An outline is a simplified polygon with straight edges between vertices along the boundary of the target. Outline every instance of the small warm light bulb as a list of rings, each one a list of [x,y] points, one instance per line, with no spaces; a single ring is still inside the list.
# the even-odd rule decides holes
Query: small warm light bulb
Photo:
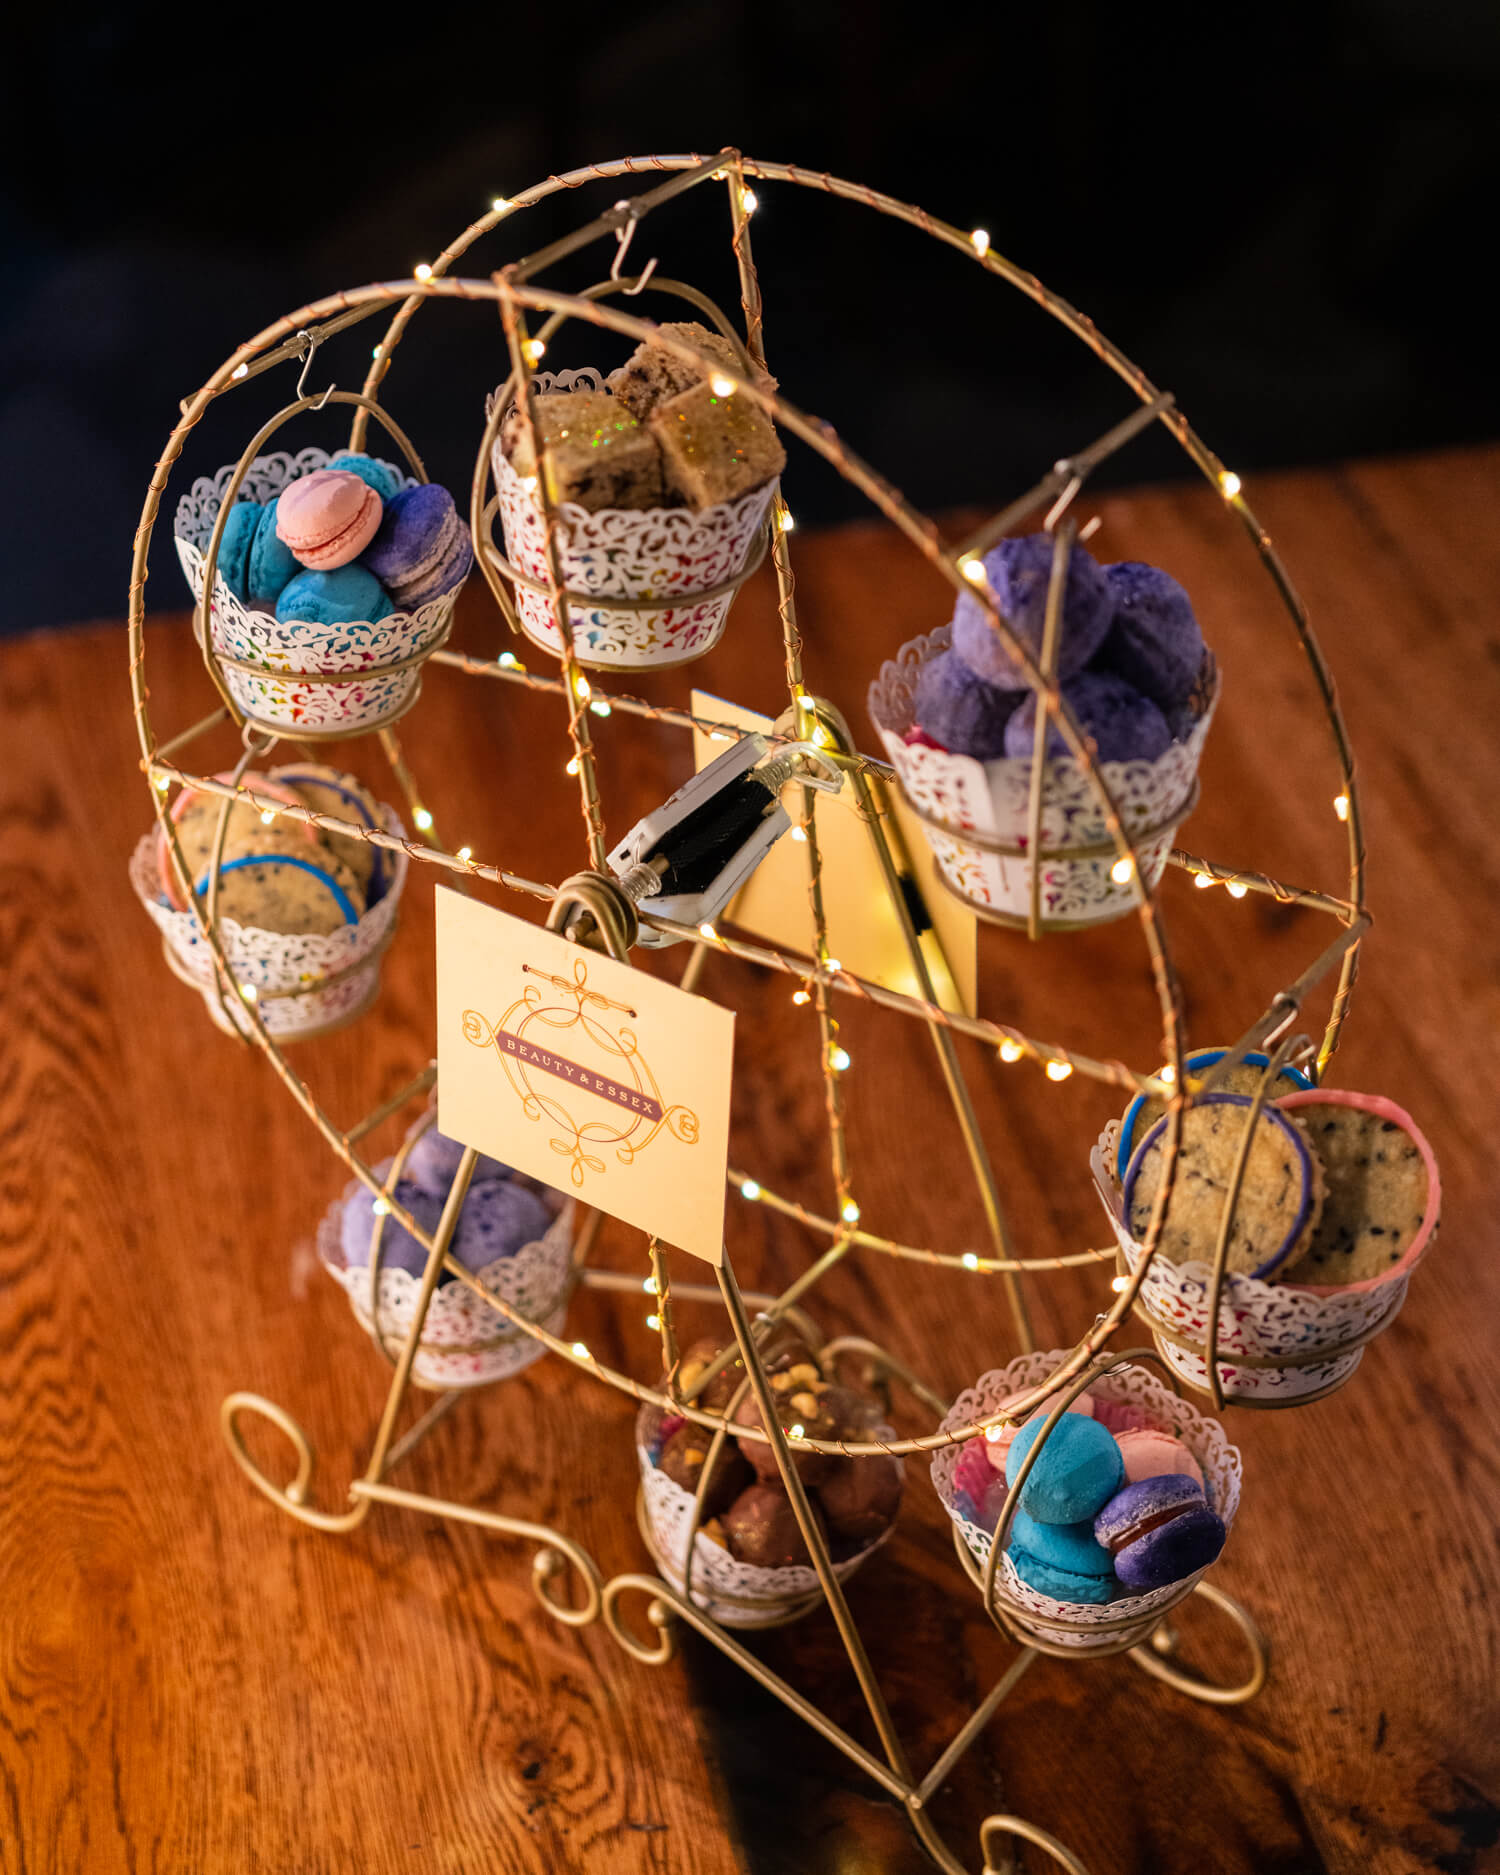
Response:
[[[861,1214],[859,1205],[851,1199],[844,1203],[841,1210],[841,1216],[846,1223],[853,1224],[857,1223],[860,1219]]]
[[[1024,1051],[1020,1045],[1011,1039],[1006,1039],[1000,1044],[998,1052],[1001,1060],[1007,1063],[1014,1063],[1022,1058]]]
[[[652,1313],[646,1317],[646,1325],[653,1330],[660,1330],[661,1323],[659,1315]]]
[[[592,1358],[586,1344],[579,1342],[574,1342],[571,1346],[571,1351],[574,1356],[581,1359],[587,1359]]]
[[[258,991],[255,985],[246,983],[240,986],[240,993],[244,1001],[249,1004],[255,1004],[258,999]]]
[[[653,1295],[657,1293],[656,1280],[654,1275],[649,1274],[644,1277],[642,1284],[642,1289],[644,1293]]]
[[[734,380],[720,373],[714,373],[710,379],[710,386],[715,398],[726,399],[732,396],[737,388]]]
[[[789,509],[783,508],[778,511],[777,518],[777,524],[780,532],[784,534],[793,531],[796,525],[794,517]]]
[[[758,207],[758,198],[755,192],[750,187],[742,187],[740,193],[740,202],[743,213],[747,216],[752,215]]]
[[[728,732],[714,729],[710,734],[710,741],[728,743],[733,742],[736,738]]]
[[[546,348],[545,343],[538,339],[529,339],[523,343],[521,349],[526,362],[533,367],[538,364],[545,354]]]
[[[977,254],[982,258],[988,253],[991,243],[991,238],[989,232],[982,228],[976,228],[971,232],[970,239]]]
[[[384,1216],[389,1214],[391,1208],[389,1203],[383,1196],[375,1199],[372,1209],[375,1215]]]
[[[271,825],[276,818],[276,814],[274,810],[267,809],[262,811],[260,815],[260,820],[263,825]]]
[[[1111,1288],[1116,1293],[1121,1293],[1129,1286],[1130,1278],[1125,1275],[1118,1275],[1111,1280]]]
[[[608,700],[594,700],[590,706],[592,714],[601,718],[608,718],[612,713],[612,707]]]
[[[805,828],[799,825],[791,828],[791,838],[798,843],[806,843],[808,835]]]
[[[794,1439],[801,1439],[805,1437],[805,1427],[800,1423],[794,1423],[791,1427],[787,1429],[790,1437]]]
[[[432,829],[434,823],[432,813],[424,807],[417,807],[413,812],[414,822],[418,829],[425,832]]]
[[[715,941],[718,935],[714,926],[711,922],[705,921],[698,926],[700,935],[706,940]]]
[[[509,669],[519,668],[519,661],[511,651],[502,652],[497,661],[502,668]]]
[[[810,1000],[810,993],[804,989],[799,989],[793,993],[792,998],[794,1005],[801,1006],[806,1005]]]
[[[592,695],[591,686],[586,675],[580,671],[575,674],[574,685],[577,695],[586,702]]]
[[[1045,1070],[1049,1079],[1060,1082],[1068,1078],[1073,1072],[1073,1065],[1067,1061],[1054,1060],[1048,1062]]]
[[[473,852],[472,848],[466,845],[457,849],[456,858],[460,861],[466,864],[472,860]]]
[[[1128,857],[1122,857],[1113,864],[1111,871],[1111,877],[1114,882],[1124,885],[1130,882],[1134,872],[1134,861]]]
[[[523,478],[522,483],[524,490],[528,493],[534,493],[539,484],[537,475],[532,474]]]
[[[235,368],[231,375],[234,380],[242,380],[248,376],[248,363],[242,363]]]
[[[1218,480],[1221,491],[1224,497],[1229,500],[1233,500],[1239,493],[1242,485],[1240,477],[1232,471],[1223,470],[1219,473]]]
[[[840,1073],[848,1070],[851,1065],[851,1057],[843,1047],[834,1047],[830,1052],[829,1058],[830,1064],[834,1071]]]
[[[378,344],[372,350],[372,359],[377,361],[383,356],[383,346]]]
[[[1171,1064],[1167,1064],[1160,1071],[1158,1078],[1165,1084],[1170,1085],[1174,1083],[1176,1078],[1176,1070]]]
[[[492,199],[491,208],[494,213],[503,214],[513,209],[515,205],[513,201],[502,196],[498,196]]]
[[[962,1265],[966,1270],[975,1271],[979,1266],[979,1258],[975,1253],[967,1252],[960,1257]]]
[[[1196,889],[1210,889],[1215,882],[1212,876],[1204,873],[1200,873],[1194,876],[1194,884]]]
[[[171,786],[171,779],[165,775],[159,775],[154,778],[153,785],[158,792],[165,794]]]
[[[753,1179],[745,1179],[740,1186],[741,1196],[750,1201],[754,1201],[760,1198],[762,1189],[758,1182]]]
[[[825,967],[828,972],[835,975],[841,972],[842,968],[841,962],[838,958],[830,956],[825,959]]]
[[[419,263],[413,270],[414,276],[419,282],[429,282],[433,276],[433,269],[430,263]]]
[[[1342,793],[1335,797],[1333,805],[1336,816],[1341,821],[1347,821],[1350,813],[1350,801],[1348,795]]]
[[[578,758],[575,755],[565,766],[565,774],[576,777],[579,774],[580,766]]]
[[[959,569],[964,578],[973,583],[981,583],[985,577],[985,569],[983,561],[976,556],[970,556],[961,561]]]
[[[1232,881],[1227,884],[1227,890],[1230,896],[1237,899],[1243,899],[1249,890],[1248,886],[1240,882]]]

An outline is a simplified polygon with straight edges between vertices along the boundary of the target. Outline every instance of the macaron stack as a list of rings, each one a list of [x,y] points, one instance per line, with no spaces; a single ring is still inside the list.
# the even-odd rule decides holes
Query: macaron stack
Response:
[[[1067,570],[1056,664],[1063,694],[1101,762],[1155,761],[1190,734],[1197,719],[1207,649],[1187,593],[1167,572],[1137,561],[1101,567],[1083,547],[1073,547]],[[977,598],[967,590],[960,595],[951,624],[951,646],[926,662],[919,673],[908,741],[985,761],[1033,758],[1036,736],[1036,698]],[[1053,537],[1040,533],[1003,540],[984,557],[985,576],[1006,622],[1036,660],[1042,656],[1046,600],[1053,559]],[[1054,724],[1044,744],[1047,760],[1071,754]]]
[[[218,570],[227,588],[243,607],[274,614],[278,622],[323,625],[376,623],[398,612],[408,613],[458,588],[472,566],[472,545],[449,492],[433,483],[404,487],[393,468],[370,457],[345,451],[330,464],[287,483],[278,497],[263,504],[241,499],[229,512],[220,545]]]
[[[1225,1525],[1210,1504],[1203,1469],[1184,1441],[1146,1421],[1137,1410],[1083,1393],[1041,1440],[1048,1412],[1042,1408],[1018,1430],[1000,1429],[998,1437],[971,1440],[954,1471],[954,1504],[963,1516],[994,1534],[1010,1492],[1019,1489],[1006,1551],[1019,1580],[1055,1602],[1098,1605],[1165,1586],[1196,1573],[1217,1558],[1226,1538]],[[1034,1460],[1022,1478],[1026,1458],[1039,1446]]]

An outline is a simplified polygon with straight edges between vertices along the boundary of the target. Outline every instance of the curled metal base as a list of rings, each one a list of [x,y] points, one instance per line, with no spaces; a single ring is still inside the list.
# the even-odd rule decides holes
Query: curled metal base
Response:
[[[1181,1671],[1170,1663],[1178,1648],[1178,1635],[1174,1623],[1160,1623],[1148,1643],[1131,1649],[1129,1657],[1142,1670],[1188,1696],[1207,1704],[1234,1705],[1247,1702],[1262,1690],[1269,1673],[1270,1648],[1267,1639],[1247,1610],[1228,1594],[1207,1581],[1199,1581],[1193,1591],[1227,1614],[1240,1630],[1248,1646],[1252,1663],[1248,1677],[1237,1685],[1222,1687]]]
[[[257,1490],[289,1515],[305,1525],[329,1532],[344,1532],[356,1528],[368,1514],[368,1503],[359,1503],[342,1513],[318,1511],[307,1504],[316,1468],[316,1451],[298,1422],[278,1404],[252,1392],[235,1392],[225,1397],[220,1410],[220,1425],[231,1455]],[[247,1412],[271,1422],[289,1439],[297,1455],[297,1468],[292,1481],[284,1487],[274,1484],[260,1469],[245,1447],[238,1423],[240,1415]]]

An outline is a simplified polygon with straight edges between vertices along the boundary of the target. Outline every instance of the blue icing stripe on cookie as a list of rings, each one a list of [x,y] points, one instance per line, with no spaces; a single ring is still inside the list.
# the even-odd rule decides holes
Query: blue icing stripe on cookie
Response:
[[[299,783],[323,787],[333,792],[351,806],[364,825],[373,830],[379,826],[358,794],[321,775],[309,774],[303,775],[291,774],[281,771],[279,778],[284,783],[295,788]],[[373,861],[370,900],[371,907],[384,894],[384,857],[380,847],[372,846]]]
[[[1135,1128],[1148,1096],[1142,1093],[1136,1096],[1127,1109],[1121,1124],[1116,1146],[1116,1172],[1122,1183],[1132,1157]],[[1221,1047],[1193,1051],[1185,1059],[1185,1070],[1191,1074],[1201,1073],[1218,1065],[1230,1051]],[[1314,1085],[1303,1071],[1289,1064],[1283,1064],[1277,1079],[1286,1078],[1298,1090],[1310,1089]],[[1269,1065],[1269,1058],[1263,1053],[1251,1051],[1241,1057],[1242,1064],[1250,1067],[1264,1069]]]
[[[311,862],[296,857],[280,855],[249,855],[228,861],[220,867],[221,875],[252,866],[292,866],[313,875],[327,887],[348,924],[358,923],[358,914],[347,895],[331,875]],[[201,896],[207,892],[208,876],[206,872],[194,889]]]

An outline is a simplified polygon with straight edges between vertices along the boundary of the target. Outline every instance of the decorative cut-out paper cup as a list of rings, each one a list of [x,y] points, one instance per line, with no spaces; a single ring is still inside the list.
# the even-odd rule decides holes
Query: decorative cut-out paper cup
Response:
[[[395,850],[384,870],[385,889],[357,921],[328,934],[285,935],[219,919],[220,941],[245,1003],[253,1002],[268,1032],[279,1041],[307,1040],[343,1026],[364,1013],[378,994],[382,956],[394,933],[409,862],[405,850]],[[163,891],[159,860],[159,829],[153,829],[136,846],[129,866],[132,885],[162,936],[165,958],[175,974],[199,991],[215,1024],[228,1033],[251,1033],[252,1022],[231,991],[221,991],[208,945],[194,910],[174,908]],[[392,808],[383,809],[385,831],[404,839],[405,829]]]
[[[807,1564],[770,1568],[740,1562],[700,1529],[693,1534],[691,1591],[684,1590],[684,1565],[696,1500],[655,1465],[660,1449],[661,1409],[648,1404],[637,1415],[637,1450],[642,1482],[638,1513],[642,1535],[665,1580],[680,1593],[689,1592],[692,1603],[726,1627],[759,1628],[788,1624],[822,1605],[823,1597],[815,1570]],[[834,1576],[843,1583],[889,1539],[895,1520],[869,1545],[834,1563]],[[889,1428],[877,1428],[876,1437],[894,1437]]]
[[[419,695],[422,663],[447,637],[462,583],[411,613],[395,611],[379,621],[336,624],[278,620],[273,613],[242,604],[228,589],[217,569],[211,605],[212,650],[235,707],[258,727],[311,739],[347,736],[389,725],[411,708]],[[178,557],[196,601],[201,604],[207,554],[216,519],[237,465],[228,465],[211,478],[199,478],[179,503],[173,528]],[[291,482],[331,464],[328,452],[309,447],[293,455],[276,451],[254,459],[240,488],[239,496],[262,504],[278,497]],[[386,462],[404,488],[415,485],[415,478]]]
[[[570,602],[569,616],[577,661],[596,669],[664,668],[684,664],[708,652],[719,640],[738,587],[757,567],[764,549],[756,546],[778,483],[774,479],[730,501],[697,513],[685,507],[590,512],[577,503],[563,502],[558,509],[562,577],[567,591],[587,597]],[[507,558],[516,573],[516,610],[528,639],[556,657],[563,651],[548,583],[545,524],[534,493],[513,470],[497,436],[492,461]],[[603,389],[599,372],[585,370],[537,375],[533,381],[538,391]],[[609,598],[661,602],[638,610],[609,606]]]
[[[488,1385],[523,1371],[547,1352],[546,1345],[517,1326],[462,1281],[446,1276],[432,1294],[412,1370],[413,1383],[432,1391]],[[553,1217],[543,1237],[475,1272],[480,1282],[524,1316],[555,1335],[561,1333],[573,1284],[574,1202],[564,1194],[515,1172],[510,1176],[537,1194]],[[416,1315],[422,1279],[400,1268],[379,1267],[374,1285],[368,1265],[348,1265],[340,1235],[344,1203],[360,1189],[352,1180],[320,1221],[316,1249],[325,1268],[344,1291],[361,1328],[394,1359],[403,1347]],[[392,1162],[386,1161],[373,1169],[384,1180]]]
[[[1086,1656],[1113,1653],[1144,1642],[1171,1607],[1191,1593],[1206,1569],[1143,1595],[1121,1592],[1109,1603],[1089,1604],[1059,1601],[1023,1583],[1008,1554],[1001,1554],[996,1570],[992,1616],[1016,1638]],[[1165,1382],[1137,1366],[1119,1372],[1102,1374],[1089,1382],[1088,1391],[1096,1403],[1108,1402],[1129,1412],[1128,1424],[1149,1426],[1172,1434],[1189,1448],[1203,1472],[1209,1505],[1231,1531],[1240,1505],[1243,1464],[1239,1450],[1228,1442],[1220,1425],[1177,1396]],[[941,1425],[943,1430],[956,1430],[995,1413],[1010,1396],[1041,1384],[1067,1357],[1071,1350],[1031,1353],[987,1374],[958,1396]],[[955,1472],[966,1445],[952,1445],[935,1451],[930,1469],[934,1486],[954,1525],[967,1572],[981,1587],[992,1544],[992,1531],[970,1517],[971,1504],[955,1485]]]
[[[1028,853],[1032,762],[1028,757],[983,760],[904,740],[912,728],[915,686],[921,665],[951,647],[950,626],[903,645],[897,659],[885,663],[871,688],[869,708],[909,806],[918,817],[947,887],[988,921],[1028,927],[1031,904],[1031,863]],[[1112,877],[1119,855],[1086,769],[1070,756],[1046,760],[1040,829],[1039,924],[1043,931],[1077,929],[1118,919],[1135,909],[1134,884]],[[1100,764],[1100,773],[1136,850],[1143,887],[1153,890],[1165,867],[1178,828],[1197,802],[1197,767],[1218,698],[1218,675],[1211,656],[1205,659],[1191,732],[1155,761]]]
[[[1305,1404],[1342,1386],[1356,1371],[1368,1344],[1391,1325],[1403,1304],[1411,1274],[1430,1246],[1440,1221],[1441,1189],[1436,1159],[1409,1114],[1380,1097],[1320,1088],[1287,1094],[1275,1104],[1298,1113],[1317,1104],[1357,1106],[1390,1119],[1419,1146],[1429,1177],[1424,1219],[1404,1254],[1382,1275],[1356,1284],[1316,1286],[1269,1281],[1226,1270],[1217,1323],[1216,1364],[1224,1396],[1267,1407]],[[1212,1392],[1205,1355],[1212,1289],[1212,1265],[1201,1259],[1177,1264],[1157,1249],[1137,1299],[1161,1355],[1184,1382],[1200,1392]],[[1126,1268],[1135,1273],[1145,1251],[1127,1227],[1123,1191],[1115,1174],[1118,1126],[1112,1122],[1094,1149],[1091,1166]]]

